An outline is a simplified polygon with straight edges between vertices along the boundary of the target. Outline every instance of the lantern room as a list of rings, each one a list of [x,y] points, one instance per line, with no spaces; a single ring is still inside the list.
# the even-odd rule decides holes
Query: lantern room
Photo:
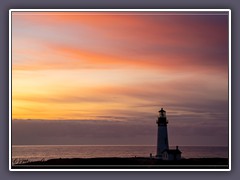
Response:
[[[161,110],[160,109],[158,119],[156,123],[159,125],[167,125],[168,123],[166,116],[166,112],[165,109],[164,111],[162,107]]]
[[[166,112],[165,109],[164,111],[162,107],[161,110],[159,112],[159,117],[162,118],[160,117],[165,118],[166,118]]]

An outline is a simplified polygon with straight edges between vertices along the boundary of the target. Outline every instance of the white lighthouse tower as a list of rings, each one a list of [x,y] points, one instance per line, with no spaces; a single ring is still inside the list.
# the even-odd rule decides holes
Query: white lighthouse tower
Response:
[[[157,153],[156,157],[158,158],[162,158],[162,153],[164,150],[168,150],[169,148],[168,139],[168,135],[167,126],[168,122],[166,116],[166,111],[162,110],[164,109],[162,107],[161,110],[159,112],[159,116],[157,121],[156,122],[158,126],[158,130],[157,143]]]

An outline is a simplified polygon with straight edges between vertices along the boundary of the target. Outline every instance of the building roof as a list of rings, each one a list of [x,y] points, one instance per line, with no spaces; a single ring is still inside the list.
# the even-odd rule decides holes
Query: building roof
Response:
[[[166,151],[168,154],[181,154],[182,152],[178,149],[166,149],[162,151],[162,153]]]

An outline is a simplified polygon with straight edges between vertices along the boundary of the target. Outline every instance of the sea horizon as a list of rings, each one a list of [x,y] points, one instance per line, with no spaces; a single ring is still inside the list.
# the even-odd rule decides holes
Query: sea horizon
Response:
[[[117,157],[121,158],[130,157],[148,157],[156,155],[156,145],[12,145],[12,161],[21,160],[35,161],[44,160],[66,158],[102,158]],[[229,158],[229,150],[228,146],[186,146],[180,145],[179,148],[182,152],[182,157],[187,159],[192,158]],[[175,149],[177,146],[170,146],[169,149]]]
[[[139,144],[133,145],[131,144],[132,145],[124,144],[113,144],[115,145],[109,144],[100,144],[96,145],[90,144],[56,144],[52,145],[48,144],[26,144],[22,145],[22,144],[20,145],[12,145],[12,147],[19,146],[17,147],[24,146],[156,146],[158,145],[146,144]],[[169,145],[171,146],[168,146],[172,148],[177,146],[179,147],[183,146],[186,147],[190,146],[191,147],[228,147],[228,145]]]

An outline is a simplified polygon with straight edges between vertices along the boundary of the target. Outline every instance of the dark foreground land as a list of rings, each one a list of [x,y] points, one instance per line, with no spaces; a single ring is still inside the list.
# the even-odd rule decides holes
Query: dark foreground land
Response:
[[[229,162],[227,158],[199,158],[183,159],[176,161],[166,161],[160,160],[153,158],[146,158],[134,157],[132,158],[87,158],[57,159],[52,159],[45,161],[41,161],[29,162],[20,164],[16,164],[11,167],[14,169],[228,169]]]

